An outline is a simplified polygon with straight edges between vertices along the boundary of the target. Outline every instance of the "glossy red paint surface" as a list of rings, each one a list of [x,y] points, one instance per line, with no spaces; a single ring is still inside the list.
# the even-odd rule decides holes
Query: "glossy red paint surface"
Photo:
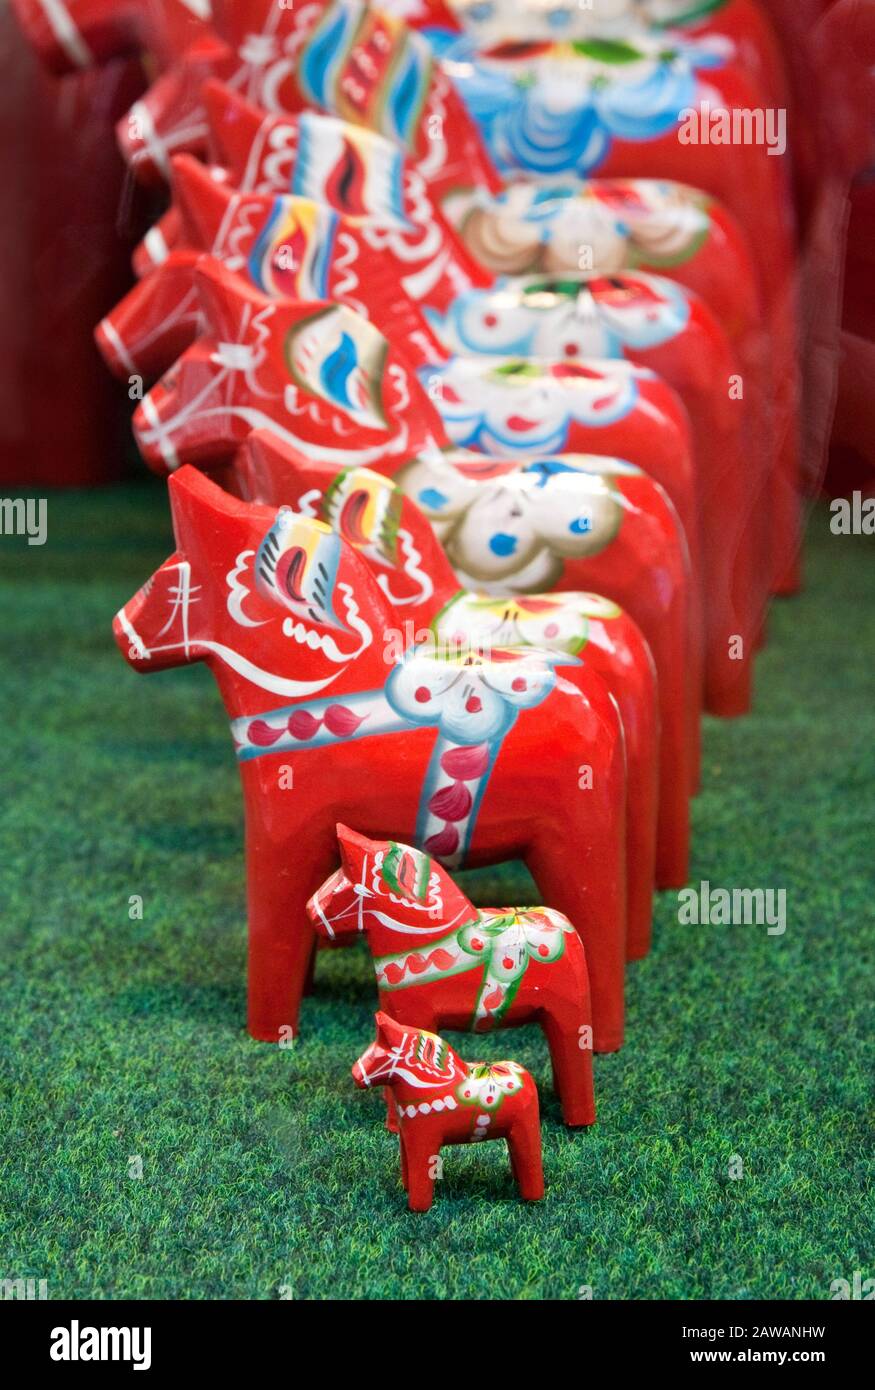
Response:
[[[693,429],[703,533],[708,538],[703,557],[705,571],[706,697],[709,709],[728,715],[744,713],[750,704],[753,645],[768,591],[767,557],[759,523],[765,501],[767,466],[763,440],[750,417],[737,362],[723,332],[702,299],[658,277],[630,271],[608,276],[532,277],[505,280],[494,290],[468,292],[435,328],[449,349],[494,360],[513,349],[521,334],[534,341],[535,358],[566,362],[567,376],[585,356],[617,356],[655,371],[677,391],[688,410]],[[452,366],[435,379],[459,390]],[[461,413],[453,402],[443,413],[450,419]],[[574,448],[569,437],[561,447]],[[528,412],[537,425],[537,411]],[[740,659],[729,656],[740,648]],[[440,391],[434,397],[442,409]]]
[[[119,57],[148,53],[163,67],[190,44],[213,38],[212,23],[197,13],[205,8],[195,0],[57,0],[12,0],[12,6],[21,24],[45,65],[53,72],[62,75],[103,64]]]
[[[756,378],[742,378],[742,400],[731,388],[738,367],[724,335],[702,301],[688,292],[685,323],[666,343],[644,350],[624,347],[625,356],[658,370],[685,398],[694,424],[698,458],[698,524],[693,525],[680,486],[672,488],[685,523],[695,574],[699,564],[698,530],[705,535],[703,589],[707,641],[705,699],[710,710],[733,715],[748,708],[751,655],[769,584],[766,480],[768,460]],[[305,204],[290,202],[285,206],[265,195],[239,195],[211,179],[188,159],[175,162],[180,231],[174,251],[103,322],[97,336],[107,357],[122,374],[138,369],[150,376],[164,367],[198,327],[196,304],[189,282],[196,249],[205,250],[256,277],[261,288],[313,299],[313,280],[302,272],[278,273],[271,267],[281,253],[300,258],[319,243],[331,253],[333,280],[324,287],[376,320],[413,361],[436,360],[441,351],[413,305],[386,289],[387,272],[361,234],[351,227],[342,236],[343,254],[330,250],[335,235],[306,222]],[[658,280],[627,272],[607,277],[581,278],[581,295],[592,294],[606,320],[642,314]],[[270,117],[263,147],[286,149],[288,133]],[[243,105],[240,115],[249,141],[255,114]],[[562,356],[562,336],[538,348]],[[742,658],[729,660],[730,644],[741,641]],[[656,477],[661,472],[649,449],[646,467]],[[491,292],[483,291],[476,298],[488,311]],[[497,304],[507,296],[504,288],[494,291]],[[285,177],[289,162],[284,156],[280,166]],[[467,343],[448,341],[465,352]]]
[[[544,202],[539,202],[536,253],[496,255],[496,234],[517,245],[523,224],[505,204],[493,203],[494,235],[483,234],[483,212],[462,216],[461,208],[453,217],[462,224],[463,238],[457,237],[425,194],[421,178],[408,162],[405,172],[405,214],[416,230],[408,235],[388,228],[362,235],[397,258],[405,275],[403,282],[417,301],[444,312],[461,291],[490,284],[492,273],[578,270],[579,242],[591,236],[587,212],[597,205],[613,211],[641,233],[629,237],[624,248],[626,265],[657,271],[699,294],[712,310],[736,352],[745,383],[745,411],[750,415],[750,435],[757,448],[770,448],[766,382],[769,370],[755,271],[739,225],[722,206],[684,188],[643,181],[591,180],[581,185],[583,222],[578,236],[544,236]],[[283,193],[300,186],[352,218],[362,209],[361,195],[354,196],[350,169],[362,169],[367,150],[356,152],[353,128],[345,127],[343,156],[324,146],[326,171],[317,184],[300,174],[302,147],[309,167],[319,132],[310,134],[300,128],[301,117],[264,113],[218,83],[208,83],[205,89],[214,177],[220,172],[239,189]],[[140,249],[137,260],[143,272],[180,243],[180,217],[173,210]],[[595,273],[625,268],[617,263],[617,247],[609,248],[603,265],[597,247]],[[201,249],[222,255],[213,235],[194,236]],[[698,209],[708,235],[683,230]],[[557,204],[568,221],[570,199],[564,198]],[[381,300],[378,293],[371,303],[375,310]]]
[[[371,374],[370,397],[380,395],[382,424],[371,411],[369,422],[351,427],[350,415],[322,392],[316,376],[311,377],[309,395],[296,380],[292,415],[288,406],[290,383],[287,346],[294,332],[307,332],[322,310],[318,307],[269,302],[251,290],[236,296],[234,281],[225,270],[213,268],[199,272],[213,297],[223,298],[225,325],[190,349],[135,412],[135,428],[146,459],[162,469],[190,461],[210,468],[229,462],[236,448],[256,428],[264,428],[302,454],[337,470],[351,463],[366,464],[391,477],[418,455],[440,461],[445,437],[430,404],[409,372],[399,378],[387,370]],[[689,820],[687,797],[697,776],[703,656],[687,553],[678,519],[668,497],[651,478],[635,474],[616,479],[616,507],[624,521],[612,546],[585,559],[570,559],[552,578],[553,589],[594,590],[621,605],[638,624],[653,653],[659,679],[664,757],[656,873],[660,887],[685,881],[688,858]],[[466,464],[467,476],[493,488],[504,470],[518,466],[473,458]],[[384,361],[385,348],[366,324],[359,324],[363,364]],[[243,342],[235,330],[244,324]],[[333,436],[328,422],[337,421]]]
[[[144,52],[155,62],[159,75],[144,97],[118,125],[117,136],[124,155],[139,177],[148,182],[167,178],[172,153],[205,154],[207,129],[202,87],[209,77],[229,82],[251,100],[271,109],[295,112],[310,107],[335,110],[360,125],[374,127],[389,120],[383,113],[394,91],[398,73],[411,75],[417,97],[397,132],[437,192],[471,172],[497,187],[498,181],[475,128],[448,78],[435,64],[425,41],[393,17],[373,11],[356,30],[355,43],[319,102],[318,93],[300,85],[297,72],[303,49],[331,8],[325,2],[283,7],[274,0],[240,0],[232,5],[213,0],[211,16],[188,0],[60,0],[50,6],[39,0],[15,0],[19,17],[46,63],[61,73],[123,54]]]
[[[253,428],[270,428],[279,438],[315,458],[341,466],[350,462],[372,465],[388,475],[417,454],[438,452],[448,443],[438,414],[413,375],[372,328],[351,316],[340,322],[359,336],[362,356],[358,384],[371,397],[350,424],[350,411],[330,398],[314,377],[306,381],[289,368],[289,343],[328,318],[329,306],[270,302],[216,264],[204,261],[196,277],[212,332],[189,349],[136,410],[133,422],[145,460],[162,472],[187,461],[211,468],[228,461]],[[573,425],[569,447],[583,453],[579,441],[598,433],[598,448],[634,457],[639,445],[634,429],[627,437],[623,423],[593,431]],[[693,653],[692,666],[681,666],[676,673],[681,685],[700,667],[698,604],[687,579],[681,607],[691,609],[686,629]],[[690,785],[696,782],[699,695],[693,694],[687,706]],[[652,414],[644,408],[640,416],[640,452],[657,460],[660,441]],[[677,439],[670,428],[664,442],[669,457]],[[663,529],[672,535],[677,545],[676,517]],[[643,377],[640,392],[649,396],[652,379]],[[681,489],[680,469],[672,468],[677,491]],[[620,603],[636,616],[635,608],[619,597]],[[662,395],[653,381],[654,400]],[[569,587],[598,587],[579,583]]]
[[[277,193],[299,192],[318,199],[369,229],[372,244],[389,249],[401,262],[409,295],[442,310],[462,288],[491,282],[491,276],[465,248],[437,207],[422,173],[400,147],[377,132],[312,110],[298,115],[266,111],[215,80],[204,85],[204,102],[208,121],[209,159],[214,175],[219,168],[240,192]]]
[[[771,0],[725,0],[708,14],[687,21],[682,27],[693,35],[713,35],[725,37],[733,43],[738,62],[755,86],[764,93],[767,100],[776,105],[786,104],[788,87],[785,55],[769,15]]]
[[[416,57],[428,96],[407,144],[437,195],[472,181],[499,188],[481,142],[446,74],[419,51],[423,42],[398,21],[371,16],[328,86],[303,90],[285,55],[295,52],[298,62],[321,24],[330,24],[336,13],[327,4],[280,11],[268,0],[216,10],[214,34],[205,22],[195,29],[197,41],[185,48],[187,28],[172,21],[179,0],[167,0],[158,23],[134,19],[134,7],[124,7],[128,40],[152,45],[164,59],[175,43],[177,57],[147,96],[134,119],[121,123],[120,140],[133,165],[149,175],[166,176],[172,151],[204,152],[206,121],[201,88],[207,76],[231,80],[254,101],[276,109],[299,110],[309,103],[373,128],[383,122],[389,55]],[[774,563],[769,583],[783,593],[798,585],[798,382],[792,218],[787,168],[761,144],[681,144],[675,131],[643,141],[614,140],[598,174],[678,178],[722,198],[744,227],[758,264],[772,338],[772,439],[780,451],[769,488],[769,529]],[[700,83],[700,98],[729,111],[759,109],[779,101],[782,82],[767,27],[748,10],[710,16],[702,31],[730,34],[735,52]],[[88,4],[78,7],[69,2],[74,21],[93,13]],[[431,118],[438,118],[439,138],[429,139]],[[525,59],[525,44],[512,52],[513,59]],[[37,34],[45,52],[52,46]]]
[[[622,1044],[625,941],[625,774],[622,726],[603,681],[593,672],[572,686],[531,653],[493,653],[493,663],[431,661],[405,646],[398,661],[386,662],[384,633],[395,629],[396,616],[362,558],[322,524],[234,499],[195,469],[184,468],[168,482],[178,549],[114,620],[115,639],[132,666],[143,673],[202,659],[212,670],[232,724],[244,791],[249,915],[249,1028],[254,1037],[277,1042],[284,1027],[295,1031],[314,940],[304,905],[335,864],[337,816],[372,838],[396,838],[473,865],[523,857],[544,899],[579,926],[591,979],[595,1050],[613,1050]],[[592,768],[592,787],[580,789],[581,765]],[[459,825],[459,801],[471,802]],[[523,822],[518,806],[531,808]]]
[[[164,367],[203,324],[191,279],[197,251],[181,249],[186,238],[237,264],[243,262],[273,291],[299,289],[301,298],[313,297],[309,287],[273,269],[277,257],[286,251],[297,266],[319,241],[330,246],[325,234],[307,223],[307,210],[315,205],[290,201],[287,205],[260,195],[237,195],[215,182],[190,160],[174,160],[176,189],[184,228],[176,249],[102,322],[97,335],[105,354],[122,375],[138,370],[148,377]],[[657,434],[665,422],[650,420],[644,456],[649,472],[665,483],[680,509],[696,576],[699,562],[697,505],[706,518],[708,573],[704,578],[706,610],[715,614],[709,654],[713,676],[705,696],[719,713],[727,709],[718,685],[726,668],[726,640],[716,611],[731,583],[726,564],[737,570],[748,549],[725,534],[725,512],[719,507],[719,525],[706,504],[721,455],[711,447],[703,451],[712,468],[700,470],[697,502],[688,495],[693,485],[685,457],[671,456],[664,467]],[[346,288],[346,301],[363,308],[356,295],[364,297],[372,318],[389,313],[385,326],[394,341],[406,340],[408,360],[418,349],[423,357],[437,348],[412,305],[406,310],[396,293],[389,303],[384,286],[385,272],[368,246],[361,246],[354,228],[344,231],[342,265],[334,261],[335,284]],[[702,335],[708,343],[711,323],[700,329],[701,308],[693,316],[681,358],[688,379],[696,362],[706,381],[710,370],[723,371],[729,364],[723,359],[714,366],[699,350]],[[293,226],[272,237],[264,230],[278,220],[282,228],[284,207]],[[634,445],[624,439],[617,449],[625,457],[635,457]],[[702,389],[698,396],[705,399],[700,413],[708,414],[708,392]],[[730,476],[744,484],[739,463]],[[721,341],[715,328],[711,334],[719,356]],[[596,448],[610,447],[610,441],[600,436]],[[412,381],[410,390],[421,396],[418,385]],[[285,285],[285,277],[299,283]],[[405,329],[404,312],[411,320]],[[258,261],[253,269],[253,247]],[[660,395],[656,385],[650,394]]]
[[[617,141],[599,173],[608,176],[662,177],[685,180],[719,198],[727,205],[745,232],[759,270],[760,288],[765,300],[773,366],[772,385],[772,435],[780,451],[773,467],[769,508],[774,560],[771,583],[778,592],[791,592],[799,586],[799,445],[798,432],[799,396],[797,283],[791,195],[787,172],[780,158],[770,156],[762,145],[681,145],[674,133],[630,146]],[[723,72],[710,104],[730,110],[762,109],[765,103],[761,95],[730,73]]]
[[[753,593],[754,570],[763,569],[756,524],[763,514],[762,479],[755,469],[758,456],[742,433],[744,402],[730,400],[721,388],[730,380],[734,365],[726,341],[700,301],[688,298],[688,323],[671,341],[646,351],[626,349],[628,357],[662,370],[686,398],[695,424],[699,459],[696,502],[706,543],[702,555],[704,604],[707,639],[705,700],[714,713],[733,714],[745,709],[749,691],[753,632],[764,601],[763,584]],[[271,268],[277,254],[301,255],[297,243],[313,245],[326,238],[306,222],[308,207],[317,215],[315,205],[230,194],[180,160],[179,179],[183,207],[189,199],[197,211],[187,213],[193,236],[210,245],[203,223],[223,229],[211,245],[222,254],[249,260],[250,270],[275,292],[284,276]],[[191,279],[196,253],[177,250],[136,288],[98,330],[99,342],[121,372],[139,370],[149,374],[165,365],[171,353],[203,325]],[[351,266],[357,234],[346,232],[343,264],[334,261],[335,281],[346,288],[346,301],[381,320],[395,342],[405,341],[407,358],[440,351],[413,307],[396,296],[390,302],[381,283],[386,277],[382,264],[369,265],[374,253],[364,245]],[[644,455],[649,472],[663,476],[680,504],[695,568],[699,562],[699,520],[691,518],[690,484],[676,458],[663,471],[656,440],[648,436]],[[294,224],[280,246],[263,247],[265,231],[279,215]],[[610,278],[608,297],[634,298],[637,281],[631,276]],[[744,645],[741,661],[729,659],[730,642],[739,637]],[[618,448],[623,457],[634,457],[633,445],[624,438]],[[236,285],[227,278],[222,282],[231,297]],[[424,400],[417,382],[410,383],[413,394]],[[257,266],[252,269],[252,247],[257,246]]]
[[[0,40],[4,77],[0,98],[0,306],[0,489],[98,486],[119,476],[129,414],[107,377],[90,337],[93,324],[129,282],[124,237],[137,219],[128,199],[125,217],[118,214],[127,172],[112,144],[113,116],[126,108],[142,84],[135,65],[121,62],[111,70],[81,72],[61,85],[43,70],[7,6],[0,9]]]
[[[211,258],[202,258],[193,274],[208,332],[181,356],[137,408],[132,425],[145,461],[161,473],[184,462],[216,464],[229,459],[253,428],[272,427],[289,441],[342,466],[354,449],[360,461],[388,464],[432,445],[443,433],[440,420],[424,393],[411,394],[412,370],[377,329],[345,306],[323,302],[297,302],[269,299]],[[349,362],[337,360],[338,386],[318,375],[338,338],[348,344]]]
[[[480,190],[447,202],[446,211],[469,253],[496,275],[578,273],[582,268],[597,276],[641,269],[668,278],[694,292],[708,305],[736,352],[751,381],[763,385],[768,368],[762,302],[754,259],[741,225],[721,202],[691,187],[666,180],[590,178],[559,189],[551,200],[548,186],[515,182],[502,194],[493,197]],[[589,259],[582,267],[582,247]]]
[[[542,1026],[550,1050],[555,1090],[568,1126],[588,1125],[594,1121],[589,986],[584,948],[571,922],[548,908],[504,907],[479,909],[473,906],[438,862],[411,847],[389,841],[373,842],[342,825],[337,827],[342,864],[309,901],[306,910],[316,933],[328,943],[341,943],[365,934],[373,960],[381,1010],[403,1026],[438,1033],[444,1028],[482,1033],[534,1022]]]
[[[531,1075],[513,1062],[466,1064],[442,1039],[419,1030],[405,1028],[383,1013],[376,1014],[377,1038],[352,1067],[353,1081],[362,1089],[385,1084],[391,1088],[399,1113],[401,1175],[411,1211],[426,1211],[432,1206],[434,1181],[439,1172],[440,1150],[444,1145],[506,1138],[513,1175],[523,1200],[540,1200],[544,1194],[538,1092]]]
[[[744,135],[712,138],[710,117],[743,124],[746,113],[786,113],[786,85],[768,24],[739,9],[728,20],[729,48],[720,37],[721,11],[709,16],[699,30],[684,32],[684,40],[703,41],[694,59],[695,81],[681,108],[707,114],[704,126],[689,138],[679,122],[660,132],[651,128],[637,138],[627,138],[615,130],[600,159],[585,171],[603,177],[670,178],[705,191],[722,200],[738,220],[745,233],[757,267],[771,335],[774,370],[772,375],[773,435],[780,450],[771,491],[773,550],[776,562],[774,584],[784,592],[798,583],[798,420],[799,392],[794,222],[789,153]],[[483,51],[482,55],[523,90],[530,62],[557,63],[557,82],[569,55],[548,31],[526,34],[524,16],[511,9],[514,41]],[[523,160],[516,167],[507,141],[505,178],[534,176]],[[598,22],[583,14],[578,25],[582,36],[598,35]],[[651,43],[659,43],[659,29],[644,30]],[[634,44],[639,33],[630,17],[629,35]],[[552,83],[548,75],[541,74],[547,91]],[[582,87],[594,74],[581,73]],[[623,30],[604,31],[615,39]]]
[[[404,269],[389,249],[374,247],[357,225],[309,198],[238,193],[230,185],[213,180],[204,166],[187,155],[172,160],[172,187],[180,231],[173,250],[105,317],[96,331],[97,342],[111,370],[125,379],[135,371],[150,381],[167,369],[204,328],[193,281],[194,267],[204,252],[238,272],[269,297],[296,300],[328,299],[346,304],[367,317],[396,343],[403,343],[409,363],[416,368],[447,358],[416,303],[397,290]]]
[[[636,623],[618,607],[597,594],[504,594],[494,586],[487,592],[463,590],[428,520],[400,486],[370,470],[352,468],[341,475],[331,466],[313,464],[266,433],[252,434],[234,461],[231,480],[245,499],[315,513],[363,555],[381,585],[395,603],[398,623],[420,640],[435,640],[450,647],[488,651],[496,647],[524,646],[574,653],[585,666],[597,672],[617,702],[625,733],[627,774],[627,959],[645,956],[650,944],[656,848],[660,718],[656,672],[650,648]],[[674,766],[677,740],[686,736],[666,699],[662,721],[669,731],[667,760]],[[666,794],[664,839],[688,834],[687,817],[674,824],[676,800]],[[567,666],[562,676],[574,684],[580,667]]]
[[[257,247],[257,276],[274,291],[298,289],[298,298],[313,298],[310,285],[288,285],[271,270],[271,259],[285,252],[294,258],[313,257],[316,244],[331,245],[325,233],[305,224],[306,210],[314,205],[289,202],[289,216],[298,224],[264,248],[265,226],[281,217],[283,205],[260,195],[239,195],[212,181],[190,159],[174,160],[181,227],[175,248],[101,324],[97,337],[108,360],[121,375],[137,370],[149,378],[169,365],[174,353],[182,349],[204,322],[190,282],[197,251],[182,247],[193,242],[232,264],[248,263],[252,274],[252,247]],[[633,420],[618,439],[598,429],[589,447],[644,463],[648,472],[665,485],[677,507],[686,533],[697,587],[700,566],[699,513],[705,514],[705,499],[715,479],[702,467],[697,491],[686,444],[667,439],[672,429],[685,436],[687,428],[682,413],[657,381],[652,384],[642,377],[639,390],[649,399],[641,407],[650,412],[639,458]],[[395,344],[404,339],[408,360],[441,352],[411,305],[408,309],[396,292],[389,300],[381,283],[387,277],[366,246],[353,257],[358,235],[352,228],[342,234],[342,264],[333,263],[334,285],[346,288],[346,301],[367,309],[372,319],[386,318],[385,327]],[[703,577],[705,604],[712,612],[731,583],[726,566],[737,566],[732,545],[725,540],[723,515],[716,530],[711,513],[707,513],[708,575]],[[716,671],[724,670],[722,631],[717,633]],[[275,147],[276,119],[270,117],[266,148]],[[410,390],[421,398],[419,384],[411,380]],[[695,352],[698,340],[691,330],[690,347]],[[721,711],[720,695],[715,695],[713,707]],[[244,122],[250,109],[241,105]]]

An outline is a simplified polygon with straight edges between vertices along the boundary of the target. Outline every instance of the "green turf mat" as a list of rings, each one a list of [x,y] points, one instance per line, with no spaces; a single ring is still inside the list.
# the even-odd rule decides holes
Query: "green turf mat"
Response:
[[[575,1299],[584,1285],[598,1298],[827,1298],[832,1279],[875,1274],[871,1221],[871,956],[875,870],[875,548],[871,539],[831,536],[824,508],[810,524],[805,594],[772,608],[769,645],[758,661],[756,713],[740,722],[706,721],[692,876],[717,886],[787,888],[787,929],[680,926],[675,894],[658,898],[653,953],[629,969],[627,1047],[595,1063],[599,1123],[584,1134],[563,1131],[537,1029],[459,1045],[463,1055],[510,1053],[532,1069],[542,1086],[547,1200],[532,1208],[516,1201],[503,1144],[449,1150],[431,1213],[409,1216],[398,1180],[397,1141],[383,1131],[380,1098],[354,1091],[348,1068],[371,1034],[374,992],[368,957],[358,949],[323,956],[298,1043],[286,1051],[251,1042],[245,1033],[245,927],[240,795],[226,723],[211,677],[201,666],[140,679],[123,664],[109,635],[110,617],[172,548],[162,486],[148,483],[50,498],[46,546],[2,539],[0,894],[3,1137],[0,1189],[0,1278],[47,1278],[49,1297],[279,1298],[471,1297]],[[513,868],[477,875],[481,900],[528,894]],[[143,921],[129,919],[131,896],[143,898]]]

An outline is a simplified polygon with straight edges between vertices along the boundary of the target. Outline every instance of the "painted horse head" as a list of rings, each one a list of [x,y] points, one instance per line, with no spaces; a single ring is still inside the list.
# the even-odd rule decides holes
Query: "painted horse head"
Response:
[[[178,551],[118,614],[113,627],[117,642],[130,663],[140,672],[202,659],[211,667],[229,712],[239,761],[246,762],[268,753],[315,748],[384,733],[437,731],[438,740],[419,827],[424,849],[450,858],[462,855],[497,753],[521,711],[535,708],[557,687],[556,665],[574,663],[575,657],[524,650],[446,653],[402,633],[364,560],[323,522],[284,510],[253,505],[232,497],[195,469],[184,469],[169,481]]]
[[[167,368],[203,328],[191,275],[200,254],[209,254],[272,299],[284,298],[301,301],[338,301],[369,319],[403,348],[414,368],[442,361],[447,357],[416,305],[397,289],[402,269],[389,250],[376,251],[359,229],[327,205],[301,196],[237,192],[226,180],[213,177],[203,164],[187,155],[172,159],[173,212],[179,228],[174,248],[104,319],[97,332],[98,342],[111,367],[122,376],[138,370],[151,378]]]
[[[124,155],[141,177],[166,176],[170,154],[181,152],[200,153],[208,131],[202,86],[210,76],[226,82],[253,103],[273,112],[316,109],[376,130],[406,149],[436,191],[470,178],[497,188],[499,181],[472,118],[425,40],[399,20],[370,9],[364,0],[343,0],[288,6],[269,0],[238,0],[232,5],[213,6],[203,35],[196,43],[180,44],[157,80],[127,118],[119,123],[118,136]],[[206,0],[180,0],[191,8],[202,7]],[[452,131],[452,149],[443,132],[445,121]],[[429,119],[441,116],[440,126]]]
[[[195,281],[207,326],[206,335],[198,339],[142,401],[134,414],[134,429],[143,457],[156,471],[167,472],[186,462],[213,465],[227,461],[252,430],[264,428],[316,458],[343,464],[408,457],[443,435],[439,420],[411,370],[376,327],[344,305],[328,302],[295,302],[272,300],[209,257],[195,268]]]
[[[353,465],[338,471],[334,465],[315,461],[265,431],[254,431],[233,461],[233,481],[243,497],[272,505],[285,505],[325,521],[368,561],[384,594],[394,606],[409,611],[422,605],[439,607],[457,592],[458,584],[443,549],[426,517],[393,480],[369,468]]]
[[[329,691],[337,694],[368,683],[383,684],[387,673],[381,650],[391,613],[364,562],[324,522],[280,508],[251,505],[229,495],[197,470],[185,467],[168,482],[177,550],[118,613],[113,626],[116,641],[129,663],[142,673],[203,659],[211,666],[230,709],[296,701]]]
[[[403,1086],[426,1092],[459,1084],[467,1075],[468,1069],[463,1061],[445,1041],[433,1033],[399,1024],[384,1012],[375,1015],[376,1039],[358,1059],[351,1070],[356,1085],[362,1090],[377,1086]]]
[[[242,191],[299,195],[332,208],[360,230],[375,250],[388,251],[401,266],[403,288],[414,301],[442,310],[457,293],[474,285],[488,286],[492,279],[436,212],[422,175],[396,142],[351,122],[313,111],[281,115],[261,110],[221,83],[209,82],[204,89],[213,159],[227,170],[231,183]]]
[[[426,514],[394,481],[366,468],[351,467],[337,474],[330,466],[311,462],[264,432],[255,432],[235,457],[233,480],[244,497],[322,518],[366,559],[386,597],[409,618],[416,640],[452,650],[487,652],[500,648],[523,646],[575,654],[587,640],[591,620],[615,619],[621,610],[600,595],[518,592],[512,581],[509,594],[497,579],[494,593],[464,590]],[[607,459],[568,456],[562,460],[541,460],[512,468],[519,473],[561,467],[568,480],[568,497],[558,488],[543,506],[550,526],[540,538],[546,548],[557,534],[546,568],[541,554],[520,551],[517,573],[547,571],[550,563],[598,553],[616,534],[604,519],[629,503],[618,489]],[[486,504],[491,483],[507,478],[507,471],[481,456],[462,454],[409,464],[399,476],[415,487],[425,474],[426,503],[434,509],[437,499],[446,500],[448,512],[439,523],[447,542],[453,535],[452,524],[465,517],[456,545],[463,549],[469,535],[480,545],[500,534],[507,542],[510,531],[490,531],[490,526],[507,526],[501,502],[477,509],[476,519],[465,514],[470,498],[453,508],[454,468],[462,475],[464,488],[479,489]],[[525,493],[518,494],[510,507],[520,536],[527,527]],[[446,481],[445,489],[435,496],[435,478]],[[537,503],[527,524],[537,522]]]
[[[478,913],[441,864],[424,851],[392,840],[374,841],[338,823],[337,832],[342,867],[324,883],[307,904],[307,914],[316,932],[330,940],[365,932],[372,928],[399,934],[399,940],[436,937],[477,919]]]
[[[401,148],[382,135],[334,116],[315,111],[280,113],[265,111],[222,83],[212,81],[205,84],[204,95],[210,138],[210,153],[215,163],[225,168],[233,185],[243,191],[298,194],[329,206],[360,225],[371,223],[411,231],[412,210],[406,188],[411,168]]]

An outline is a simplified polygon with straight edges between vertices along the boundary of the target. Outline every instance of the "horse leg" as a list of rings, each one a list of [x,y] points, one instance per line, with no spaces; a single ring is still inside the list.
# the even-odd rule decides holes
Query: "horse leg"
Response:
[[[690,836],[690,813],[689,802],[694,776],[692,769],[699,738],[698,698],[692,685],[697,678],[690,668],[692,643],[688,640],[677,604],[659,624],[650,628],[649,635],[657,668],[660,729],[658,775],[659,784],[655,874],[657,889],[682,886],[687,880]]]
[[[401,1179],[403,1185],[406,1191],[409,1187],[408,1166],[407,1152],[405,1144],[403,1131],[399,1131],[399,1141],[401,1172]]]
[[[752,680],[754,623],[753,569],[755,562],[755,504],[747,493],[751,482],[737,465],[737,455],[741,448],[741,438],[725,434],[708,441],[714,461],[704,503],[707,534],[722,534],[723,544],[707,549],[704,561],[710,575],[709,592],[711,597],[706,634],[705,675],[705,706],[709,713],[730,718],[747,712],[750,705]]]
[[[561,826],[544,832],[526,849],[525,860],[546,905],[567,915],[583,941],[590,981],[595,1052],[617,1051],[623,1040],[625,945],[625,798],[621,749],[617,762],[593,769],[592,786],[583,791],[574,781],[563,800]]]
[[[554,1089],[560,1101],[564,1123],[571,1128],[593,1124],[596,1118],[593,1081],[592,1054],[590,1038],[554,1015],[545,1014],[541,1021],[550,1052]]]
[[[408,1132],[405,1144],[407,1175],[408,1207],[413,1211],[428,1211],[432,1205],[434,1180],[430,1173],[431,1166],[436,1154],[427,1152],[429,1145],[414,1141]]]
[[[544,1197],[544,1182],[540,1127],[537,1105],[534,1110],[520,1116],[512,1125],[507,1137],[507,1142],[512,1168],[520,1195],[524,1200],[537,1201]]]
[[[306,898],[330,869],[332,860],[314,856],[308,835],[276,837],[275,826],[279,813],[262,791],[247,799],[247,823],[246,842],[249,937],[248,972],[248,1029],[257,1040],[276,1042],[298,1035],[300,1005],[316,940],[305,910]],[[272,820],[275,834],[269,834],[265,826]]]
[[[318,941],[314,941],[314,943],[305,979],[303,990],[303,997],[310,997],[314,991],[316,961],[319,948]]]
[[[627,764],[627,932],[626,949],[627,961],[647,956],[651,942],[658,809],[659,731],[655,674],[641,636],[639,640],[643,650],[639,663],[629,674],[626,686],[616,694],[625,733]]]

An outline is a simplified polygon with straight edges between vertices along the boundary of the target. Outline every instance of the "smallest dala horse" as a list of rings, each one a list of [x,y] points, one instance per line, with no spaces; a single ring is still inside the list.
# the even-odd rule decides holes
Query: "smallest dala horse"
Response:
[[[307,903],[307,913],[316,932],[330,941],[366,932],[377,979],[380,1008],[404,1026],[438,1033],[442,1028],[478,1032],[537,1021],[543,1029],[549,1046],[555,1087],[567,1126],[586,1126],[595,1121],[589,979],[583,945],[575,929],[564,915],[545,907],[480,909],[472,905],[439,862],[420,850],[401,843],[371,840],[338,824],[342,866]],[[389,1128],[395,1128],[392,1100],[387,1095]]]
[[[529,1202],[542,1199],[544,1192],[538,1093],[532,1076],[514,1061],[466,1064],[443,1039],[432,1033],[403,1025],[381,1012],[376,1014],[377,1038],[353,1065],[352,1075],[357,1087],[385,1086],[392,1090],[398,1111],[402,1182],[408,1194],[408,1206],[411,1211],[427,1211],[431,1206],[442,1145],[506,1138],[512,1171],[521,1197]]]

